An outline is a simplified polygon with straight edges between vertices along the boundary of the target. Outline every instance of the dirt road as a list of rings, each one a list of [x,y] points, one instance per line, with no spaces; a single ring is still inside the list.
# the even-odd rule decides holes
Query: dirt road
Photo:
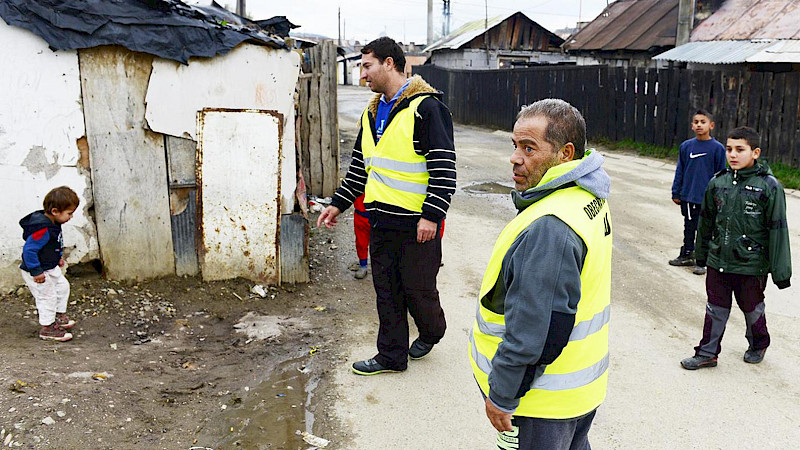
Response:
[[[704,280],[687,269],[668,266],[666,262],[676,254],[682,240],[682,220],[678,208],[671,203],[669,191],[675,166],[669,163],[601,149],[607,158],[605,166],[612,179],[611,205],[615,237],[613,264],[610,385],[607,400],[599,411],[590,436],[594,448],[726,448],[796,448],[800,435],[800,346],[800,279],[790,288],[779,292],[772,284],[767,288],[767,316],[773,343],[761,365],[748,365],[741,360],[746,347],[743,316],[737,309],[732,312],[718,368],[688,373],[679,366],[679,360],[690,355],[700,336],[705,305]],[[456,125],[459,186],[448,215],[444,247],[444,265],[439,276],[439,288],[448,323],[448,334],[427,359],[411,361],[405,373],[366,377],[350,374],[349,362],[373,356],[377,322],[373,310],[354,312],[352,326],[345,334],[354,346],[345,355],[347,362],[334,369],[336,386],[334,411],[344,429],[337,448],[448,449],[492,448],[493,431],[484,415],[482,401],[470,371],[467,355],[467,332],[472,323],[480,279],[496,235],[515,213],[507,195],[487,193],[511,186],[509,156],[511,148],[510,133]],[[340,129],[352,134],[358,117],[370,94],[365,88],[340,87]],[[800,268],[800,195],[792,191],[788,200],[794,268]]]

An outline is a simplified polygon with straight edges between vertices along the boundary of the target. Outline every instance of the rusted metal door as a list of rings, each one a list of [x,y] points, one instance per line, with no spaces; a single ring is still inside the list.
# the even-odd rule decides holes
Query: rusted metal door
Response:
[[[198,113],[198,149],[197,153],[198,211],[200,226],[200,265],[203,279],[208,281],[240,277],[276,285],[280,278],[279,250],[280,204],[280,159],[283,117],[279,112],[263,110],[205,109]]]

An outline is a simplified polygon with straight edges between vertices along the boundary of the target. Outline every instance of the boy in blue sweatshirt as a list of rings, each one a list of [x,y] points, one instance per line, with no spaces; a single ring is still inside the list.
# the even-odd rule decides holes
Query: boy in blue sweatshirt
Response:
[[[695,239],[702,200],[709,181],[716,173],[725,169],[725,146],[709,135],[714,126],[713,118],[710,113],[702,109],[698,109],[692,117],[692,129],[697,137],[685,141],[681,144],[672,189],[672,201],[681,208],[681,213],[684,218],[684,240],[678,257],[669,261],[671,266],[694,266],[693,273],[697,275],[702,275],[706,273],[706,269],[695,264],[694,253]]]
[[[64,266],[63,253],[63,243],[61,225],[71,219],[80,202],[76,193],[68,187],[64,186],[51,190],[45,197],[43,204],[44,209],[32,212],[19,221],[25,242],[22,254],[21,273],[35,300],[41,326],[39,337],[46,340],[67,341],[72,339],[72,334],[68,330],[76,324],[65,315],[70,286],[60,269]]]

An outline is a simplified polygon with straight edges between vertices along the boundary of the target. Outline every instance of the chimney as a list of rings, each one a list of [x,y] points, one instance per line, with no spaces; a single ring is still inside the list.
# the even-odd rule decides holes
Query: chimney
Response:
[[[693,28],[693,24],[695,4],[695,0],[679,0],[678,15],[678,20],[676,38],[676,47],[689,42],[690,35]]]

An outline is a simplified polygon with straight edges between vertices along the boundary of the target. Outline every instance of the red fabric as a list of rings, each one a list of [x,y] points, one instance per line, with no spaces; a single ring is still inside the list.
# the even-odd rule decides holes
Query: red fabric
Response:
[[[444,234],[445,224],[445,220],[443,219],[441,224],[440,231],[440,238],[443,238]]]
[[[44,228],[35,232],[31,235],[34,240],[39,240],[43,238],[48,229],[46,228]]]
[[[354,208],[358,211],[364,212],[366,211],[365,207],[364,202],[365,195],[362,194],[362,195],[356,198],[353,204]]]
[[[370,237],[370,225],[368,219],[358,214],[354,214],[354,222],[355,242],[357,255],[360,260],[368,259],[368,253]]]

